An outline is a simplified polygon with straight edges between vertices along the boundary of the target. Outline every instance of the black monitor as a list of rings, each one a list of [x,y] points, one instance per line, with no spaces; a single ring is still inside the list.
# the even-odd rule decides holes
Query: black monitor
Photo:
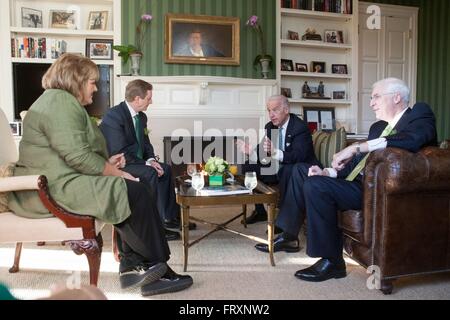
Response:
[[[50,64],[40,63],[13,63],[14,114],[16,119],[20,119],[20,112],[29,108],[44,91],[41,82],[43,76],[50,66]],[[87,107],[87,110],[90,115],[101,118],[102,116],[110,106],[110,65],[99,65],[100,77],[99,81],[97,83],[98,90],[93,97],[93,104]]]

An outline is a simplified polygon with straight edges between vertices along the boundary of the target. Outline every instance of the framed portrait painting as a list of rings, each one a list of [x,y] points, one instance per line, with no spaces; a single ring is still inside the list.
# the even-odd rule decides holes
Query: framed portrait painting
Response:
[[[86,39],[86,57],[87,57],[94,60],[112,60],[113,58],[113,41],[109,39]]]
[[[89,15],[88,26],[88,30],[106,30],[107,23],[108,17],[108,11],[91,11]]]
[[[43,26],[42,11],[30,8],[22,7],[21,9],[21,13],[22,27],[29,28],[42,28]]]
[[[202,64],[225,65],[240,65],[240,22],[239,18],[231,17],[196,15],[174,14],[166,14],[165,19],[165,63],[172,63]]]
[[[53,28],[78,29],[77,28],[75,17],[76,12],[74,11],[54,10],[50,10],[50,27]]]

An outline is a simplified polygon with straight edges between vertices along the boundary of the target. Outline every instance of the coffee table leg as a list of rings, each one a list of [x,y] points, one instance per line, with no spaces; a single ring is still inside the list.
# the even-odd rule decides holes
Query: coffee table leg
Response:
[[[268,234],[269,252],[270,262],[272,266],[275,266],[274,258],[273,253],[274,248],[273,244],[274,236],[274,226],[273,226],[275,215],[275,204],[269,204],[268,207]]]
[[[189,206],[181,206],[181,210],[182,214],[181,213],[182,223],[182,240],[183,246],[184,252],[183,250],[184,260],[183,269],[185,273],[187,270],[188,259],[189,239]]]
[[[243,204],[242,207],[243,216],[242,219],[244,227],[247,228],[246,217],[247,219],[247,205],[245,204]]]

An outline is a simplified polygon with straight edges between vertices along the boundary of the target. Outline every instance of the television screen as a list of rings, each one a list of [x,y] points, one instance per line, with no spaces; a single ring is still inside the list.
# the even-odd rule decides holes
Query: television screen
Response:
[[[20,112],[29,108],[45,90],[42,88],[41,81],[43,76],[50,66],[50,64],[38,63],[13,63],[14,91],[14,113],[16,119],[20,119]],[[102,116],[110,106],[110,65],[99,65],[100,80],[97,83],[98,90],[93,97],[93,103],[86,107],[88,112],[91,116],[95,116],[101,118]]]

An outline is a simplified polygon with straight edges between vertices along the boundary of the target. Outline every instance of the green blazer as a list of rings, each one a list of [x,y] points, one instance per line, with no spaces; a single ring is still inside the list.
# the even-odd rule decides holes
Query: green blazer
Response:
[[[44,92],[29,109],[23,123],[24,130],[19,149],[19,160],[16,165],[14,175],[46,175],[48,179],[50,195],[64,208],[69,211],[85,215],[91,215],[107,223],[116,224],[125,220],[131,213],[129,208],[126,184],[123,178],[101,175],[108,157],[106,143],[101,132],[90,118],[87,112],[71,94],[63,90],[49,89]],[[42,218],[52,216],[42,204],[36,191],[11,192],[9,198],[9,207],[15,214],[29,218]]]

